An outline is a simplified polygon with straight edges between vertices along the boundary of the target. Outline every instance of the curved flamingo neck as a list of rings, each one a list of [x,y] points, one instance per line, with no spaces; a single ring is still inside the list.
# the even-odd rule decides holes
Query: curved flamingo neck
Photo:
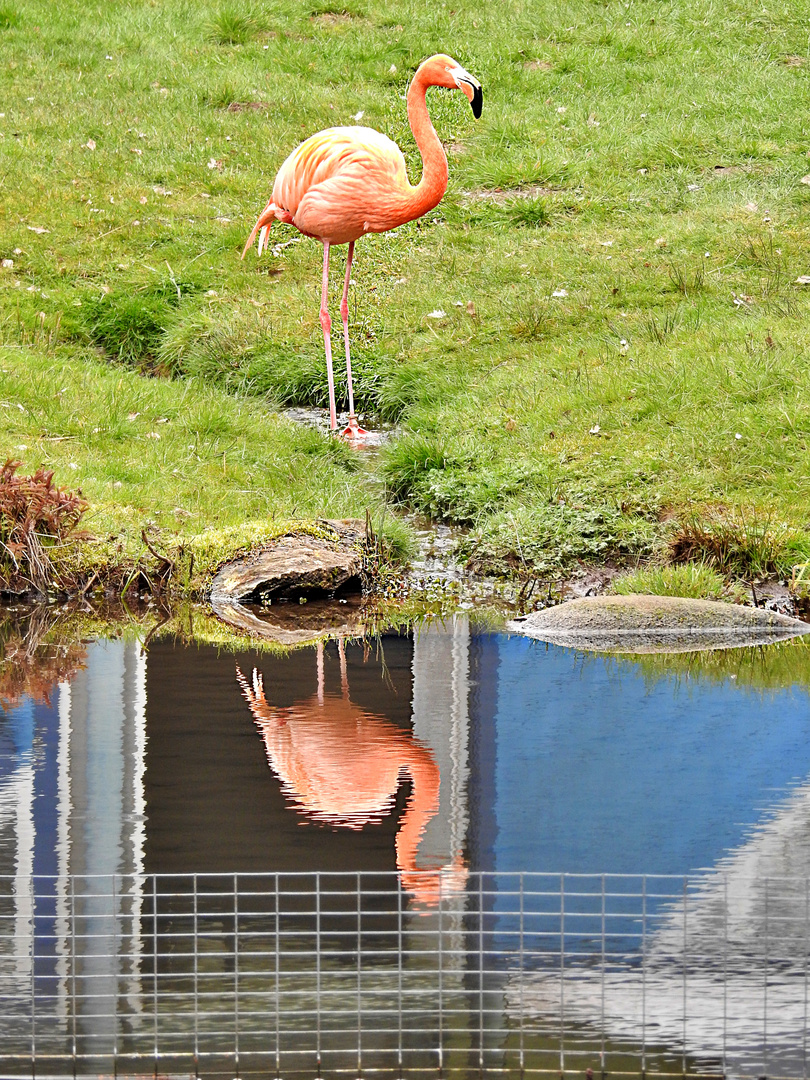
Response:
[[[440,772],[431,755],[420,746],[411,746],[402,765],[403,770],[409,774],[412,784],[411,795],[401,820],[395,843],[398,869],[404,874],[419,870],[417,859],[418,846],[428,823],[437,813],[439,805]]]
[[[446,191],[448,180],[448,164],[443,148],[430,119],[426,103],[426,90],[430,84],[420,67],[416,72],[407,94],[407,108],[409,123],[422,158],[423,168],[421,181],[409,192],[406,221],[412,220],[426,213],[438,204]]]

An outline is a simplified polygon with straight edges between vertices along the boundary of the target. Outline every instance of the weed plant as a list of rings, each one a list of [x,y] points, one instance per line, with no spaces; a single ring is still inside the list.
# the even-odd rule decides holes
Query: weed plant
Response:
[[[0,292],[4,449],[31,473],[42,464],[87,494],[99,529],[134,543],[146,519],[182,538],[211,524],[286,515],[360,514],[378,498],[344,448],[266,415],[273,403],[325,403],[319,304],[321,248],[285,227],[273,227],[268,255],[239,260],[242,245],[284,158],[305,135],[330,125],[364,123],[383,131],[402,147],[413,180],[420,168],[402,100],[410,77],[424,56],[447,50],[481,78],[485,112],[476,124],[462,95],[431,90],[428,105],[449,157],[450,185],[444,201],[422,220],[358,244],[349,304],[360,407],[401,427],[379,464],[390,499],[469,527],[469,552],[478,568],[536,571],[615,553],[687,555],[742,574],[810,559],[810,353],[808,349],[810,165],[804,120],[810,70],[804,10],[796,5],[625,0],[426,5],[411,0],[322,3],[280,0],[272,6],[133,3],[99,6],[20,0],[0,8],[0,139],[3,148]],[[732,556],[718,541],[717,513],[725,523],[768,522],[758,540],[747,526]],[[338,306],[344,254],[334,251],[331,303],[340,357]],[[680,549],[669,549],[674,530],[690,522]]]

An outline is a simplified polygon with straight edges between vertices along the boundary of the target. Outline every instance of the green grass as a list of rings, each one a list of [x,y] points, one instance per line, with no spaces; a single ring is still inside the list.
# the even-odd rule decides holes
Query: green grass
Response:
[[[482,80],[485,112],[476,124],[463,95],[431,90],[429,106],[450,158],[450,185],[444,201],[423,220],[358,244],[349,309],[360,406],[402,427],[379,465],[390,499],[469,527],[467,550],[477,568],[553,573],[574,561],[684,551],[725,571],[717,533],[737,536],[734,573],[788,569],[810,558],[810,355],[807,333],[810,289],[796,280],[810,273],[810,165],[804,120],[810,75],[805,12],[796,5],[625,0],[426,5],[411,0],[332,4],[278,0],[272,6],[138,3],[94,7],[22,0],[0,9],[2,171],[0,241],[0,330],[14,374],[3,390],[6,445],[27,444],[26,467],[46,460],[81,486],[102,518],[147,514],[143,484],[162,489],[162,521],[187,499],[194,518],[171,525],[179,537],[226,513],[231,524],[263,515],[353,513],[374,501],[340,447],[261,416],[283,484],[265,485],[258,436],[245,455],[256,464],[204,495],[210,465],[161,455],[126,429],[113,387],[123,378],[133,395],[193,395],[209,418],[184,434],[209,463],[253,436],[232,428],[251,395],[263,402],[326,402],[319,319],[320,245],[303,238],[262,259],[238,255],[286,154],[312,130],[361,119],[399,142],[415,179],[420,162],[407,126],[403,94],[416,64],[433,51],[449,51]],[[39,379],[82,387],[82,408],[93,398],[119,441],[102,446],[77,425],[17,412]],[[131,490],[107,482],[130,459],[144,475]],[[332,312],[336,324],[344,255],[333,258]],[[293,240],[293,229],[277,226],[270,245]],[[64,428],[71,440],[44,444],[44,433]],[[158,384],[124,369],[173,375]]]
[[[93,536],[80,558],[87,571],[131,566],[148,553],[140,536],[145,529],[153,546],[177,562],[180,548],[196,560],[174,584],[198,592],[213,569],[233,554],[293,527],[308,529],[313,518],[363,517],[367,509],[381,521],[380,507],[357,482],[361,461],[344,445],[270,414],[258,401],[228,396],[198,380],[176,381],[143,377],[128,370],[87,358],[77,363],[57,353],[46,358],[29,349],[0,349],[0,402],[8,456],[54,469],[59,486],[80,490],[91,505],[80,526]],[[401,552],[408,538],[383,522],[383,531]]]
[[[743,594],[740,586],[730,585],[714,567],[702,562],[692,562],[687,564],[644,567],[617,577],[611,583],[609,591],[618,595],[643,594],[717,600],[740,599]]]

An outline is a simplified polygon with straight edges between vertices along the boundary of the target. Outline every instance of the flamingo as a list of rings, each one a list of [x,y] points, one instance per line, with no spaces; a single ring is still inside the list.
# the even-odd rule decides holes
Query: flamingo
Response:
[[[282,708],[267,702],[262,675],[254,668],[250,682],[237,665],[236,678],[264,742],[268,763],[282,782],[282,788],[291,806],[309,820],[359,831],[367,824],[379,822],[392,811],[402,776],[407,776],[413,785],[395,840],[396,861],[403,887],[427,908],[437,904],[443,893],[462,890],[466,881],[466,865],[460,852],[445,867],[422,867],[417,860],[418,848],[426,826],[439,810],[440,771],[429,748],[385,718],[362,709],[350,700],[345,645],[339,638],[341,695],[325,692],[323,642],[318,642],[316,658],[317,690],[313,696]]]
[[[343,435],[348,441],[361,440],[366,435],[355,418],[348,327],[348,289],[356,240],[367,233],[385,232],[424,215],[438,204],[446,191],[448,179],[447,159],[426,108],[426,90],[431,86],[458,88],[467,96],[476,119],[482,112],[482,91],[479,82],[452,58],[439,53],[425,60],[417,70],[407,93],[408,119],[423,161],[423,175],[417,186],[409,183],[403,154],[395,143],[381,133],[364,126],[329,128],[308,138],[292,152],[277,172],[271,197],[250,233],[242,254],[243,259],[259,233],[258,255],[266,248],[270,224],[275,220],[294,225],[302,234],[319,240],[324,248],[320,319],[323,331],[330,402],[330,430],[335,434],[337,427],[331,343],[331,322],[327,305],[330,248],[335,245],[349,244],[341,308],[347,372],[349,419]]]

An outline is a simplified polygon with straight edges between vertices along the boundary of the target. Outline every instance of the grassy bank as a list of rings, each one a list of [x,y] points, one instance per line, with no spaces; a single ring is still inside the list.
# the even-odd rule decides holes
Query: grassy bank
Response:
[[[442,204],[422,221],[359,244],[350,312],[359,406],[401,428],[380,462],[387,497],[469,527],[468,552],[476,567],[550,573],[573,560],[652,555],[701,559],[737,573],[785,571],[810,556],[808,437],[810,426],[808,311],[810,167],[805,117],[810,65],[804,11],[795,5],[625,0],[443,5],[283,0],[270,5],[138,2],[92,6],[16,0],[0,9],[2,177],[0,300],[4,432],[8,455],[55,468],[58,482],[79,485],[93,507],[87,527],[135,546],[147,520],[180,539],[219,526],[293,516],[350,516],[383,498],[345,449],[269,416],[265,403],[326,403],[318,306],[320,246],[278,226],[271,256],[239,262],[240,247],[288,150],[315,129],[362,120],[399,142],[416,177],[419,160],[407,127],[403,93],[417,62],[438,49],[452,53],[484,84],[484,114],[476,125],[463,96],[433,91],[428,102],[450,160],[450,187]],[[336,312],[342,259],[334,259]]]
[[[141,567],[148,578],[162,557],[175,564],[173,589],[189,596],[203,593],[213,571],[223,560],[288,530],[317,531],[316,518],[370,517],[379,524],[383,518],[379,504],[357,481],[363,462],[344,444],[273,415],[257,399],[238,400],[200,381],[148,378],[89,357],[42,356],[31,350],[6,348],[0,373],[0,400],[9,456],[55,471],[55,481],[70,490],[79,487],[89,506],[64,543],[45,540],[45,552],[66,584],[75,570],[79,586],[91,580],[120,589]],[[383,522],[384,540],[395,551],[403,538],[394,521]]]

